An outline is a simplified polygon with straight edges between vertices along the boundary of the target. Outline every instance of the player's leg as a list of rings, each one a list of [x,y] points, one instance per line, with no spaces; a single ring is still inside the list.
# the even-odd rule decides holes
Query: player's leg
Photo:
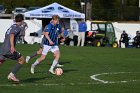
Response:
[[[54,73],[54,69],[57,65],[60,57],[60,52],[58,46],[53,46],[55,47],[50,50],[54,53],[54,59],[52,64],[49,70],[49,72],[53,73],[51,74],[56,74]]]
[[[56,67],[63,67],[65,65],[62,65],[59,63],[60,53],[61,55],[60,51],[56,50],[58,51],[54,52],[54,58],[55,58],[59,56],[58,61],[56,65]]]
[[[42,48],[40,47],[38,51],[35,52],[29,56],[26,56],[26,63],[28,63],[30,59],[31,59],[36,56],[41,54],[42,52]]]
[[[45,59],[47,54],[51,47],[46,45],[44,45],[44,48],[43,48],[41,57],[36,60],[31,66],[31,73],[34,74],[34,68],[41,62]]]
[[[1,55],[0,56],[0,65],[2,65],[5,61],[5,57]]]
[[[55,49],[52,49],[52,51],[54,54],[54,59],[57,59],[58,61],[56,65],[56,67],[63,67],[63,65],[59,64],[60,52],[58,47],[57,45]]]
[[[19,82],[19,81],[16,77],[16,73],[20,70],[22,66],[25,62],[25,60],[23,56],[19,53],[17,52],[15,52],[11,55],[5,55],[6,57],[12,59],[13,60],[17,60],[18,61],[14,67],[12,69],[9,75],[8,74],[8,79],[14,81]]]
[[[39,58],[31,65],[31,69],[30,70],[32,74],[34,74],[34,70],[37,65],[41,63],[39,62],[42,62],[45,58],[47,56],[42,54],[40,58]]]

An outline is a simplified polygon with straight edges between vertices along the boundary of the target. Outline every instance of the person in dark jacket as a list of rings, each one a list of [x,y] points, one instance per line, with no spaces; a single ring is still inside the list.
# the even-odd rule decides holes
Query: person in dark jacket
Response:
[[[137,48],[139,48],[140,46],[140,32],[138,31],[136,31],[136,36],[134,37],[134,41],[133,45]]]
[[[121,33],[120,44],[123,43],[125,44],[125,48],[127,48],[129,45],[129,40],[128,35],[124,30],[122,34]]]

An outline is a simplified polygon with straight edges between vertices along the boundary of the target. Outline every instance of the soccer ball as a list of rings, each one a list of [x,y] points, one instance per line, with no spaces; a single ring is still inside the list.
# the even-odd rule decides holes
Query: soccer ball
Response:
[[[55,74],[58,76],[62,75],[63,74],[63,70],[60,68],[56,68],[55,70]]]

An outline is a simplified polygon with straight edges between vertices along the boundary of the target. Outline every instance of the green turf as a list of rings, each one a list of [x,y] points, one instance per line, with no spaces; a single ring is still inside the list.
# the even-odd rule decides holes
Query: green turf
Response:
[[[117,49],[106,47],[102,48],[90,47],[80,47],[60,46],[61,54],[60,63],[64,65],[64,67],[62,68],[64,72],[62,76],[58,76],[52,75],[48,73],[48,69],[49,69],[53,59],[53,56],[50,52],[47,56],[46,60],[42,62],[39,66],[36,67],[35,72],[36,72],[34,75],[30,74],[30,66],[39,56],[33,59],[27,64],[24,65],[22,69],[18,72],[17,77],[21,80],[21,84],[12,84],[14,83],[8,81],[7,78],[7,74],[8,76],[10,70],[15,63],[15,62],[11,60],[7,60],[1,67],[0,65],[0,93],[140,93],[140,49],[131,48],[125,49],[115,48]],[[37,50],[39,47],[39,45],[17,45],[17,50],[25,56],[30,54]],[[105,81],[113,81],[117,83],[109,83],[105,84],[91,79],[90,76],[94,74],[109,73],[113,73],[116,72],[124,72],[126,73],[111,74],[101,75],[97,77]],[[119,81],[129,81],[127,82],[121,82]]]

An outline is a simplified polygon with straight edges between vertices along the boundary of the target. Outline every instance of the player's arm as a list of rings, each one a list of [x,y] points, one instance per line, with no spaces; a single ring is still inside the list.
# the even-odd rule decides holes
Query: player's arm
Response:
[[[12,54],[15,50],[14,45],[14,34],[10,34],[10,45],[11,47],[10,50]]]
[[[28,26],[26,22],[25,25],[25,32],[28,28]]]
[[[28,28],[29,27],[25,27],[25,32]]]
[[[47,38],[51,46],[52,45],[54,44],[50,38],[49,35],[50,30],[51,31],[52,26],[51,25],[47,25],[44,30],[43,32],[44,36],[45,34],[46,40]]]
[[[51,46],[52,45],[54,44],[50,38],[49,36],[49,32],[43,32],[43,33],[48,40]]]

